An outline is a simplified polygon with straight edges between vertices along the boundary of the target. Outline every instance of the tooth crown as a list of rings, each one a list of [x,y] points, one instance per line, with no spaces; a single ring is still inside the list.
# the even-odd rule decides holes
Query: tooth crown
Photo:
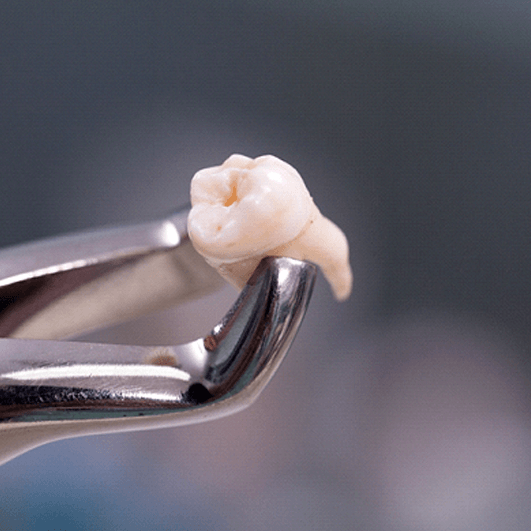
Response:
[[[345,300],[351,292],[352,275],[348,259],[348,243],[342,231],[320,213],[313,201],[300,175],[292,166],[271,155],[265,155],[254,159],[237,154],[229,157],[222,165],[201,170],[193,177],[191,185],[191,197],[192,207],[188,220],[188,231],[195,248],[221,275],[238,288],[242,288],[262,258],[267,255],[282,256],[311,261],[320,266],[338,300]]]
[[[193,242],[200,253],[212,259],[236,261],[254,254],[266,252],[295,238],[309,221],[313,202],[302,179],[296,170],[288,164],[273,156],[267,155],[254,159],[236,154],[230,157],[220,166],[201,170],[194,175],[191,186],[192,209],[189,218],[189,232]]]

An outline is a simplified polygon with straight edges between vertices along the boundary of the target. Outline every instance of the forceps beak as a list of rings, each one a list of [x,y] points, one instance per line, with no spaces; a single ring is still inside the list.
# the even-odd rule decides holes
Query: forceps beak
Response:
[[[96,231],[0,251],[0,349],[0,464],[40,444],[79,435],[155,428],[197,423],[231,414],[248,406],[257,398],[277,369],[291,345],[308,306],[317,269],[312,264],[286,258],[264,258],[232,307],[208,335],[183,345],[146,347],[96,344],[56,340],[144,313],[149,310],[210,291],[220,283],[216,274],[194,250],[186,236],[187,209],[165,220],[131,227]]]

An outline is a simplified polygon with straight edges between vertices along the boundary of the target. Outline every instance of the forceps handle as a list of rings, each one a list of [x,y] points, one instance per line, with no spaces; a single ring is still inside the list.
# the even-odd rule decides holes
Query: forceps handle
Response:
[[[209,293],[223,284],[219,276],[193,248],[187,234],[186,223],[189,210],[185,208],[164,219],[133,225],[87,231],[8,248],[0,251],[0,337],[40,339],[63,339],[140,316],[145,313]]]

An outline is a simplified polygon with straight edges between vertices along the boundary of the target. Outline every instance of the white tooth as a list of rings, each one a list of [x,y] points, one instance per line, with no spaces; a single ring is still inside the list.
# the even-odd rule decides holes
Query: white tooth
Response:
[[[188,232],[197,251],[231,283],[241,289],[264,256],[284,256],[313,262],[321,267],[338,301],[346,299],[351,292],[352,274],[348,259],[348,245],[345,235],[336,225],[322,215],[314,203],[301,177],[293,167],[272,155],[266,155],[253,159],[236,154],[228,158],[222,165],[201,170],[193,177],[191,185],[191,197],[192,207],[188,221]]]

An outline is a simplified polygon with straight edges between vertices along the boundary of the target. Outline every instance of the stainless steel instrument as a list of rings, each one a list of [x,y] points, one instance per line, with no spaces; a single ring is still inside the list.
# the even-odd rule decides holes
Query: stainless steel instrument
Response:
[[[135,317],[160,307],[203,295],[220,285],[219,277],[194,250],[186,234],[187,209],[162,220],[126,227],[97,230],[14,247],[0,251],[0,463],[43,443],[80,435],[165,427],[196,423],[234,413],[250,405],[262,391],[275,372],[290,346],[307,309],[316,275],[316,268],[312,264],[286,258],[269,257],[262,261],[232,307],[213,330],[200,339],[183,345],[146,347],[87,343],[61,340],[97,328]]]

